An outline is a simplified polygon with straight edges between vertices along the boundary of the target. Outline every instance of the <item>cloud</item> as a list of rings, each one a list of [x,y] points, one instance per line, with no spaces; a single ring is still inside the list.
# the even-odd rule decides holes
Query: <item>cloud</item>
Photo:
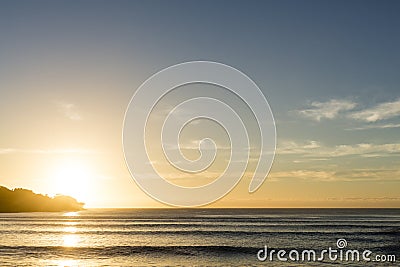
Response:
[[[5,148],[0,148],[0,154],[7,154],[14,153],[15,151],[15,149]]]
[[[398,181],[400,178],[400,170],[394,169],[371,169],[365,168],[367,169],[356,169],[345,171],[340,171],[335,173],[335,177],[336,176],[338,180],[347,181],[383,181],[381,180],[389,181],[387,180],[394,181],[392,180]]]
[[[374,107],[356,112],[353,113],[348,116],[351,117],[351,118],[368,122],[376,122],[376,121],[388,119],[400,116],[400,99],[395,100],[397,101],[392,102],[388,102],[379,104]]]
[[[95,153],[91,150],[79,149],[27,149],[7,148],[0,148],[0,154],[12,154],[16,153],[37,154],[90,154]]]
[[[267,179],[272,181],[276,181],[284,179],[302,179],[304,180],[331,181],[335,180],[335,172],[333,171],[326,171],[304,170],[295,170],[293,171],[271,172],[269,175]]]
[[[320,170],[313,170],[301,169],[303,170],[298,170],[275,172],[271,172],[268,178],[271,181],[275,181],[293,179],[299,179],[309,181],[322,181],[326,182],[341,181],[400,181],[400,170],[392,169],[382,170],[384,169],[355,169],[342,171]]]
[[[379,125],[369,124],[371,125],[367,125],[360,127],[345,129],[350,131],[357,130],[376,129],[385,129],[396,128],[400,128],[400,124],[384,124]]]
[[[280,144],[277,149],[277,154],[299,154],[306,157],[314,157],[325,158],[346,156],[355,155],[359,155],[363,157],[380,157],[385,156],[389,154],[400,154],[400,144],[396,143],[379,144],[359,143],[361,144],[347,145],[345,144],[333,146],[331,147],[322,145],[322,144],[316,141],[309,141],[305,143],[300,144],[293,141],[287,141]]]
[[[362,144],[350,145],[341,145],[334,147],[333,151],[329,152],[333,156],[337,156],[358,155],[362,155],[368,158],[368,154],[379,153],[389,153],[391,154],[396,153],[400,153],[400,144],[395,143],[383,144],[376,144],[360,143]]]
[[[356,103],[348,100],[343,100],[333,99],[326,102],[312,102],[310,107],[306,109],[296,111],[301,115],[316,121],[319,121],[324,118],[329,119],[333,119],[338,116],[340,112],[354,109],[357,105]]]
[[[305,154],[312,153],[313,150],[314,152],[316,148],[320,148],[321,146],[320,142],[314,141],[308,141],[304,143],[300,144],[294,141],[284,141],[279,144],[278,144],[276,153],[279,154]]]
[[[83,119],[81,115],[79,113],[75,104],[70,103],[66,103],[58,102],[57,105],[60,112],[66,117],[71,120],[78,121],[82,120]]]

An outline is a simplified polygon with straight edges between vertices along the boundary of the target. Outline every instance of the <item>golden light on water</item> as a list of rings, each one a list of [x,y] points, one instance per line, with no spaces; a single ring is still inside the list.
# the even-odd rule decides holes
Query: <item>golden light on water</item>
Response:
[[[77,225],[77,222],[66,222],[65,225],[66,227],[63,228],[62,232],[66,233],[64,234],[62,238],[63,243],[62,243],[64,247],[76,247],[80,240],[79,235],[76,234],[78,230],[74,225]],[[64,216],[78,216],[77,212],[69,212],[68,215],[64,214]]]
[[[60,267],[66,267],[79,266],[79,261],[75,260],[61,260],[54,262],[55,266]],[[53,266],[52,264],[51,266]]]
[[[72,221],[67,221],[69,222],[65,222],[64,225],[69,226],[74,226],[78,224],[78,222]]]
[[[63,235],[63,246],[66,247],[76,247],[79,241],[79,236],[78,236],[74,234]]]
[[[79,212],[67,212],[63,214],[63,216],[72,217],[74,217],[79,216]],[[73,222],[69,222],[67,223],[71,223]]]
[[[75,227],[67,227],[62,231],[69,233],[76,233],[77,232],[77,228]]]

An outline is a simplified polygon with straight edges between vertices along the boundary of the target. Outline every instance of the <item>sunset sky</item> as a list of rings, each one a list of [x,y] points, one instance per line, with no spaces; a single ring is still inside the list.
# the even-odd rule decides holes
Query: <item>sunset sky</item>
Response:
[[[230,1],[146,1],[0,1],[0,184],[10,188],[21,187],[31,189],[38,193],[53,195],[57,193],[67,194],[85,202],[87,207],[148,207],[163,206],[142,192],[130,176],[124,160],[121,135],[125,110],[135,90],[150,76],[166,67],[187,61],[208,60],[230,65],[244,72],[256,82],[268,100],[275,118],[277,131],[277,147],[276,156],[270,175],[260,189],[252,194],[248,194],[249,174],[245,176],[234,190],[211,207],[400,207],[400,32],[400,2],[393,1]],[[178,183],[193,185],[213,178],[206,175],[180,178],[171,173],[165,173]],[[204,87],[192,91],[210,90]],[[218,173],[217,167],[209,173]]]

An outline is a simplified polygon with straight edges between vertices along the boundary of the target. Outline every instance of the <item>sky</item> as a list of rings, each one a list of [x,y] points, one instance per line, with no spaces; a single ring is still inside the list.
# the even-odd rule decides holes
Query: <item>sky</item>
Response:
[[[227,64],[247,74],[263,92],[274,114],[277,132],[277,147],[275,160],[268,178],[257,192],[249,194],[247,190],[250,178],[245,176],[234,190],[209,207],[400,207],[400,74],[399,1],[0,1],[0,184],[10,188],[21,187],[31,189],[38,193],[53,195],[57,193],[69,194],[86,203],[88,207],[147,207],[164,206],[142,192],[131,177],[124,160],[121,135],[125,111],[134,92],[148,77],[169,66],[188,61],[208,60]],[[176,183],[202,183],[210,177],[203,175],[187,181],[165,170]],[[205,88],[191,88],[192,92],[214,91]],[[205,124],[192,133],[209,127]],[[195,137],[188,134],[188,142]]]

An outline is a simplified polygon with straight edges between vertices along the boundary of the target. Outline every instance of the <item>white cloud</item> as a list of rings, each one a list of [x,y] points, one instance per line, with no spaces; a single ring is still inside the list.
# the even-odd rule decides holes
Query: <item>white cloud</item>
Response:
[[[5,148],[0,148],[0,154],[7,154],[14,153],[15,151],[15,149]]]
[[[368,158],[368,154],[372,154],[379,155],[375,153],[400,153],[400,144],[395,143],[383,144],[376,144],[360,143],[362,144],[350,145],[341,145],[334,147],[333,151],[330,154],[333,156],[337,156],[358,155],[367,156]]]
[[[393,102],[388,102],[379,104],[374,107],[356,112],[353,113],[348,116],[351,117],[351,118],[368,122],[376,122],[376,121],[388,119],[400,116],[400,99],[397,100]]]
[[[313,150],[314,152],[316,148],[320,148],[321,146],[320,142],[314,141],[308,141],[304,143],[300,144],[294,141],[284,141],[279,144],[278,144],[276,153],[279,154],[305,154],[312,153]]]
[[[283,179],[301,179],[307,180],[328,181],[332,181],[336,179],[335,176],[335,172],[331,171],[325,171],[303,170],[294,170],[296,171],[292,171],[272,172],[270,173],[267,179],[271,179],[273,181],[277,181]]]
[[[312,170],[302,169],[300,170],[285,171],[275,172],[271,172],[268,177],[271,181],[275,181],[291,179],[298,179],[310,181],[323,181],[327,182],[336,181],[387,181],[389,180],[394,181],[398,181],[400,178],[400,171],[395,169],[389,169],[385,170],[379,169],[355,169],[342,171],[320,170]]]
[[[348,100],[343,100],[333,99],[326,102],[312,102],[311,107],[302,110],[298,110],[298,113],[303,116],[314,120],[319,121],[324,118],[329,119],[333,119],[338,116],[340,112],[354,109],[357,105],[356,103]]]
[[[345,129],[350,131],[357,130],[375,129],[385,129],[396,128],[400,128],[400,124],[379,124],[377,125],[373,124],[369,124],[371,125],[367,125],[360,127]]]
[[[353,155],[360,155],[363,157],[379,157],[384,156],[390,154],[396,154],[400,153],[400,143],[377,144],[373,144],[363,143],[351,145],[339,145],[331,147],[323,145],[315,141],[311,141],[304,143],[300,144],[293,141],[287,141],[281,143],[278,147],[277,154],[300,154],[307,157],[318,157],[322,158],[337,157]]]
[[[57,105],[60,112],[66,117],[71,120],[78,121],[82,120],[83,119],[81,115],[79,113],[75,104],[70,103],[66,103],[58,102]]]

